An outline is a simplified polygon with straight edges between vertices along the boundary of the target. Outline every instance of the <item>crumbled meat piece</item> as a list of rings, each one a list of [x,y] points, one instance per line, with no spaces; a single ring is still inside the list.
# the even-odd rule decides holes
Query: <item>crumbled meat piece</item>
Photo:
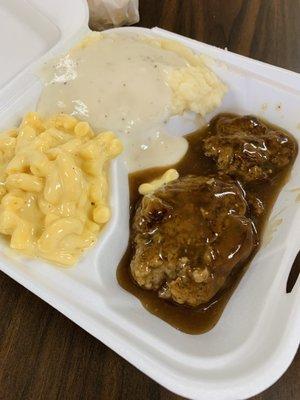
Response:
[[[209,301],[219,290],[223,286],[231,271],[250,256],[256,244],[256,239],[251,220],[246,217],[247,211],[247,205],[242,189],[228,177],[221,178],[186,176],[168,184],[152,193],[143,197],[136,211],[133,222],[132,237],[134,249],[134,255],[131,262],[131,273],[137,284],[143,288],[157,291],[160,297],[191,306],[196,306]]]
[[[222,115],[215,118],[210,125],[210,135],[204,139],[204,149],[207,156],[212,157],[216,160],[218,169],[244,182],[263,180],[270,177],[286,166],[295,155],[297,151],[295,141],[287,134],[268,127],[256,118],[248,116],[242,117],[234,117]]]
[[[260,199],[252,193],[250,192],[248,192],[246,198],[250,210],[252,215],[258,216],[262,215],[265,211],[265,207],[261,199]]]

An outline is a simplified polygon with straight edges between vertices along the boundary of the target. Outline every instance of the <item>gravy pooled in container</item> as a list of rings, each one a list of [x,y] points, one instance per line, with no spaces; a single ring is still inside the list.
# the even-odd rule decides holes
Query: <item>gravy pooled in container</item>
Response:
[[[151,312],[182,331],[193,334],[206,332],[215,325],[239,280],[259,247],[265,222],[276,198],[287,177],[297,153],[296,141],[286,132],[261,122],[253,117],[242,117],[230,115],[221,115],[214,118],[208,127],[201,131],[186,137],[189,143],[189,150],[183,159],[175,167],[179,174],[179,178],[151,191],[141,198],[138,193],[138,186],[161,175],[166,170],[156,169],[143,171],[130,175],[131,205],[131,234],[129,247],[118,268],[117,277],[121,286],[139,298],[145,307]]]
[[[167,165],[178,162],[187,151],[187,142],[185,138],[172,136],[167,133],[166,123],[171,116],[181,114],[187,111],[193,111],[202,116],[219,106],[227,88],[205,64],[201,57],[196,55],[179,43],[158,38],[152,39],[136,35],[104,33],[91,35],[65,55],[56,60],[48,62],[42,72],[45,84],[38,106],[39,113],[44,117],[61,112],[73,115],[77,118],[88,121],[94,130],[110,130],[116,133],[124,145],[124,158],[130,172],[155,166]]]

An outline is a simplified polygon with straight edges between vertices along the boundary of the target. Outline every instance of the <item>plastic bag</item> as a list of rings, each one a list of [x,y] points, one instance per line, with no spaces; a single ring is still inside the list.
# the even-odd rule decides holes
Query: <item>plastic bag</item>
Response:
[[[92,30],[102,30],[107,29],[112,27],[116,27],[124,25],[130,25],[139,22],[138,0],[88,0],[89,7],[90,11],[90,18],[89,25]]]

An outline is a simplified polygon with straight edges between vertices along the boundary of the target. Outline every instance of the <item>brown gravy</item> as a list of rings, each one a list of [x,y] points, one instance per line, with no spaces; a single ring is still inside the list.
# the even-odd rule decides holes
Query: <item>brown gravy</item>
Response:
[[[140,288],[134,281],[131,276],[130,269],[130,262],[134,253],[130,242],[127,249],[117,269],[117,279],[120,286],[138,298],[146,309],[153,314],[162,319],[174,327],[186,333],[193,334],[198,334],[206,332],[213,328],[218,321],[227,303],[249,265],[249,261],[240,269],[232,275],[225,286],[207,303],[196,308],[178,305],[174,303],[164,300],[158,297],[156,292]],[[290,164],[285,167],[271,179],[269,180],[267,186],[265,182],[255,183],[249,183],[243,186],[247,194],[252,194],[261,200],[264,204],[265,208],[265,212],[259,216],[251,215],[253,221],[256,227],[259,239],[262,237],[263,229],[280,190],[287,180],[294,160],[291,160]],[[212,159],[205,156],[202,145],[202,140],[208,133],[208,126],[201,130],[186,136],[189,143],[189,147],[187,152],[183,159],[177,164],[171,167],[178,170],[180,176],[191,174],[196,175],[209,175],[217,173],[216,163]],[[141,196],[138,192],[138,188],[140,184],[150,181],[162,175],[169,167],[149,169],[137,172],[129,176],[130,197],[130,207],[131,221]],[[258,249],[257,247],[251,258],[253,258]]]

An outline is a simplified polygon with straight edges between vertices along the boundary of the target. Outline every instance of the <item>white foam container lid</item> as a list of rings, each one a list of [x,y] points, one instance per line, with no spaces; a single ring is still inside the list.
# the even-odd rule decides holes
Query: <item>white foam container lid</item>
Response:
[[[286,294],[285,289],[289,271],[300,246],[300,204],[296,200],[297,191],[300,187],[300,160],[298,156],[289,181],[282,190],[273,210],[267,230],[273,230],[272,239],[262,246],[229,302],[219,322],[214,329],[203,335],[188,335],[176,330],[144,309],[137,299],[119,287],[116,280],[116,267],[127,245],[128,235],[128,192],[127,175],[120,159],[113,163],[111,174],[111,197],[113,217],[98,243],[73,269],[58,268],[39,260],[30,260],[13,253],[4,243],[0,244],[0,269],[50,304],[155,380],[172,391],[191,399],[206,400],[244,399],[261,392],[277,380],[289,366],[298,348],[300,328],[300,279],[290,294]],[[45,59],[66,50],[88,32],[88,12],[85,0],[44,1],[40,0],[7,0],[0,3],[0,47],[2,63],[0,69],[0,128],[4,129],[17,124],[24,113],[35,108],[42,86],[35,73]],[[211,56],[216,60],[211,66],[227,84],[229,91],[222,105],[215,113],[224,111],[261,116],[291,132],[300,141],[300,75],[237,55],[157,28],[151,30],[140,28],[118,28],[122,31],[133,31],[175,39],[197,52]],[[188,122],[175,117],[172,123],[175,132],[186,130]]]

